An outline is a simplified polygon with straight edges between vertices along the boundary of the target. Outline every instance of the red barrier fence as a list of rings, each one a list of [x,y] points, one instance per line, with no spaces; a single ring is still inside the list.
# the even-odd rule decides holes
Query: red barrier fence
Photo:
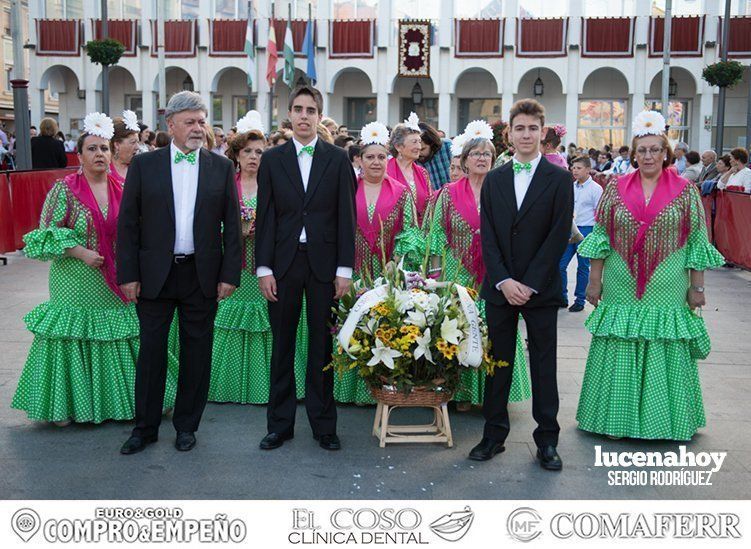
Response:
[[[71,167],[78,166],[80,165],[77,153],[73,152],[66,152],[67,163],[67,167]]]
[[[9,172],[2,174],[0,181],[0,232],[3,236],[0,240],[0,253],[17,250],[23,247],[22,236],[37,227],[46,195],[54,182],[71,173],[71,169],[62,169]],[[9,192],[9,200],[5,200],[2,181],[6,181]],[[12,219],[12,233],[7,227],[7,218]],[[13,241],[5,241],[10,236]]]
[[[0,176],[0,253],[16,250],[13,222],[12,210],[9,183],[7,175],[3,173]]]
[[[0,173],[0,253],[14,251],[23,247],[22,236],[37,227],[45,197],[54,182],[72,172],[71,168],[64,169],[23,171]],[[751,271],[751,196],[746,193],[725,191],[703,198],[709,233],[716,246],[729,262]],[[712,209],[714,205],[715,211],[714,221],[712,219]]]
[[[751,196],[746,193],[726,191],[715,194],[715,206],[716,210],[713,229],[714,237],[714,242],[719,251],[724,255],[727,261],[741,267],[751,270]]]

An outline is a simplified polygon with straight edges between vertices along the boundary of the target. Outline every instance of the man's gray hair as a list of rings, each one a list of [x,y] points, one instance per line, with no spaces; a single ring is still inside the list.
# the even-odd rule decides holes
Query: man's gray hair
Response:
[[[716,161],[718,156],[716,152],[714,150],[710,149],[706,150],[701,154],[710,154],[712,157],[713,161]]]
[[[689,145],[684,142],[680,142],[676,144],[675,149],[680,149],[686,152],[690,151],[689,150]]]
[[[203,111],[207,116],[208,112],[207,107],[200,95],[198,93],[190,91],[181,91],[181,92],[174,94],[169,101],[164,113],[165,119],[169,119],[174,114],[185,111]]]

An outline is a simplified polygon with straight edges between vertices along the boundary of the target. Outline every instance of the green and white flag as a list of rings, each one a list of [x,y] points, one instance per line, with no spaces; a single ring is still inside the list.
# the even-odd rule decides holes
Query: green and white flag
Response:
[[[253,82],[256,72],[256,62],[255,47],[253,37],[253,28],[252,17],[249,13],[248,24],[246,32],[245,52],[248,57],[247,82],[249,88],[253,91]]]
[[[288,19],[284,41],[284,49],[283,53],[284,61],[283,80],[289,88],[293,88],[294,75],[295,69],[293,40],[290,21]]]

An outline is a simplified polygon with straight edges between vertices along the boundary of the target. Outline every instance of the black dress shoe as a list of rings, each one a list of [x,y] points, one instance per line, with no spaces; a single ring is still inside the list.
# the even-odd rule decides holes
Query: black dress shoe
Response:
[[[195,447],[196,443],[196,438],[193,432],[182,432],[178,431],[176,436],[175,447],[178,451],[190,451]]]
[[[580,312],[584,310],[584,306],[583,304],[575,303],[569,308],[569,312]]]
[[[341,450],[341,445],[340,440],[336,434],[318,435],[314,434],[314,439],[318,441],[321,448],[328,450]]]
[[[290,440],[293,438],[293,434],[287,434],[273,433],[273,432],[268,434],[264,437],[259,445],[260,449],[266,450],[275,449],[281,447],[286,440]]]
[[[556,450],[556,446],[548,445],[539,447],[537,451],[537,457],[539,460],[542,467],[547,470],[558,471],[562,469],[562,461]]]
[[[568,308],[568,303],[563,303],[565,304],[561,304],[560,303],[559,308]]]
[[[147,436],[143,437],[133,435],[121,446],[120,453],[124,455],[129,455],[137,453],[145,449],[147,445],[156,442],[159,436],[155,435]]]
[[[496,455],[504,451],[505,448],[502,442],[498,442],[487,437],[483,437],[480,443],[475,446],[469,453],[469,459],[477,461],[486,461],[491,459]]]

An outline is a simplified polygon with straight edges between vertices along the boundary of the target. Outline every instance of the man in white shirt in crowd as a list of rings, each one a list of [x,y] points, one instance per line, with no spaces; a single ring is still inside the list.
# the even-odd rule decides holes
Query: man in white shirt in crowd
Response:
[[[623,175],[633,170],[630,160],[629,151],[629,147],[624,145],[619,148],[619,156],[614,159],[611,169],[608,173],[614,175]]]
[[[595,222],[595,212],[603,191],[602,187],[593,180],[589,174],[589,157],[576,157],[572,163],[571,170],[574,177],[574,220],[581,234],[586,237],[593,229]],[[561,259],[559,267],[562,284],[562,295],[566,304],[560,307],[568,306],[567,267],[575,254],[577,258],[577,274],[575,292],[575,302],[569,308],[569,312],[581,312],[584,308],[586,289],[588,281],[590,264],[589,259],[581,256],[577,252],[579,243],[569,243]]]

